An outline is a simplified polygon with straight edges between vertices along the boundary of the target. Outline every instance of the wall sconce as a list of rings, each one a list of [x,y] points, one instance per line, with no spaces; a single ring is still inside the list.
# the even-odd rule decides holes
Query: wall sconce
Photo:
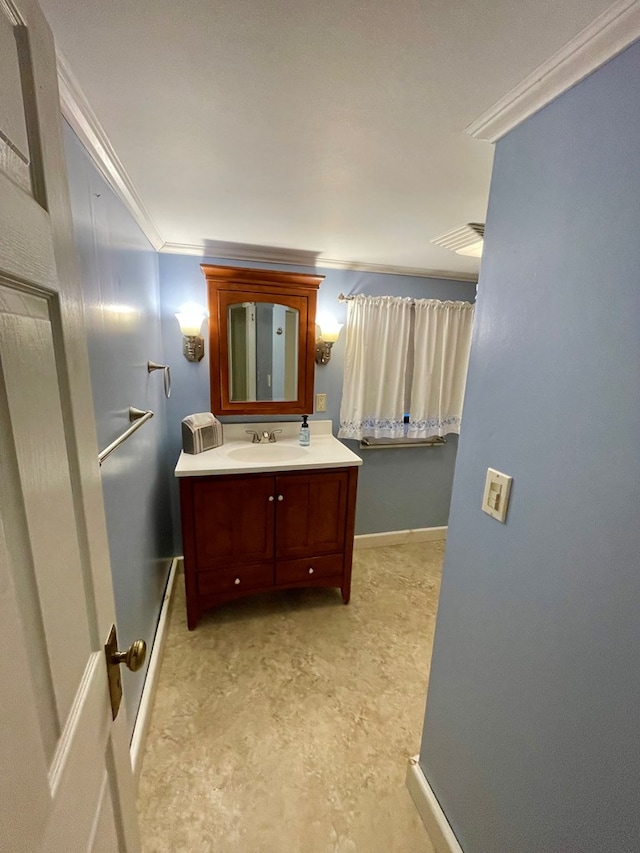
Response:
[[[198,362],[204,357],[204,339],[201,334],[201,330],[202,324],[207,315],[198,306],[186,306],[179,312],[175,314],[177,320],[184,338],[183,345],[183,354],[188,361],[194,362]]]
[[[326,364],[330,361],[332,346],[337,340],[343,324],[337,322],[332,315],[326,314],[318,318],[317,327],[316,347],[315,360],[317,364]]]

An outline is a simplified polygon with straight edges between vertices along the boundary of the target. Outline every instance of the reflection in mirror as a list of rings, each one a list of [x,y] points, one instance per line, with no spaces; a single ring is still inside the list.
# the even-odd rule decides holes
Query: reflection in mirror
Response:
[[[298,340],[299,312],[285,305],[274,303],[243,301],[228,306],[229,376],[230,402],[296,401],[298,392]]]

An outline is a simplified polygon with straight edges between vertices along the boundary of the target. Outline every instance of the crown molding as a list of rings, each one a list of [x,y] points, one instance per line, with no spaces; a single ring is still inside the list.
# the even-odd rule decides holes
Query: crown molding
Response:
[[[466,128],[466,132],[473,137],[491,142],[497,141],[522,122],[618,54],[640,37],[640,0],[619,0],[577,35],[552,57],[533,72]]]
[[[163,253],[172,253],[199,257],[262,263],[273,263],[307,267],[352,270],[366,272],[450,280],[477,283],[478,274],[379,264],[330,259],[313,252],[274,247],[265,247],[249,244],[229,243],[222,241],[208,241],[203,244],[195,244],[166,242],[159,251]]]
[[[153,247],[158,251],[164,246],[164,241],[114,149],[109,139],[63,55],[57,50],[57,73],[62,114],[77,135],[101,173],[127,208]]]

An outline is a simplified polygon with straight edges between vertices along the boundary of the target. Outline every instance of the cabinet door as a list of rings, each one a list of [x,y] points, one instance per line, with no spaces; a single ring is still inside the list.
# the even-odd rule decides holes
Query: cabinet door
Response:
[[[223,564],[228,565],[265,562],[274,558],[274,493],[275,485],[273,477],[236,477],[211,478],[194,484],[193,508],[197,570],[201,570]]]
[[[345,540],[348,479],[347,472],[342,471],[286,473],[276,477],[277,512],[276,517],[276,557],[283,558],[316,555],[343,551]]]

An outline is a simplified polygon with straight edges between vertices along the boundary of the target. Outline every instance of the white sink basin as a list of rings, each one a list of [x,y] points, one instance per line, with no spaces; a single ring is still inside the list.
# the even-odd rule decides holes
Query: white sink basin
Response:
[[[242,447],[229,450],[228,457],[236,460],[249,462],[260,463],[284,462],[305,456],[304,449],[296,446],[274,443],[255,443]]]

